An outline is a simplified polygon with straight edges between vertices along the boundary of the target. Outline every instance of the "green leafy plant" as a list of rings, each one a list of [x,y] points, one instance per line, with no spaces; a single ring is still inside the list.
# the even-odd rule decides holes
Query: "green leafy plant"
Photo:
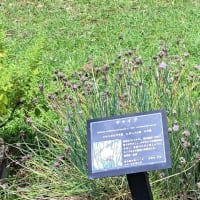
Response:
[[[1,70],[0,74],[2,78],[1,77],[0,84],[0,111],[1,115],[0,122],[1,122],[0,127],[2,127],[7,124],[7,122],[14,118],[14,114],[16,114],[17,108],[21,107],[27,116],[29,111],[33,112],[35,107],[36,102],[34,102],[35,97],[39,93],[38,86],[41,80],[42,68],[42,64],[40,59],[42,47],[43,43],[41,39],[36,39],[38,40],[31,43],[29,48],[22,52],[22,54],[15,64],[13,63],[8,64],[7,60],[9,59],[9,55],[2,51],[1,55],[1,59],[3,59],[1,63]],[[9,51],[6,53],[9,54]]]
[[[28,158],[24,164],[22,162],[23,170],[18,173],[19,177],[25,169],[27,175],[14,184],[20,185],[20,181],[26,182],[26,187],[21,187],[19,191],[15,191],[16,194],[22,194],[25,199],[44,197],[52,198],[78,195],[80,198],[99,199],[103,199],[111,197],[114,199],[130,199],[130,194],[125,181],[125,177],[105,178],[100,180],[89,181],[87,177],[86,124],[87,119],[146,111],[150,110],[165,109],[168,114],[168,121],[173,165],[172,169],[159,172],[154,172],[150,173],[150,177],[152,185],[158,199],[177,198],[182,194],[184,198],[188,197],[197,198],[199,194],[197,187],[199,180],[199,156],[198,152],[199,142],[199,136],[198,132],[199,124],[199,102],[195,92],[199,90],[198,76],[199,70],[194,67],[187,72],[187,68],[181,64],[175,55],[169,53],[169,48],[165,45],[160,47],[159,51],[153,60],[150,65],[146,63],[139,57],[135,51],[131,50],[125,52],[112,63],[97,67],[92,61],[84,65],[84,70],[72,73],[69,77],[62,72],[55,69],[53,80],[57,86],[56,91],[49,93],[45,93],[49,107],[55,120],[47,116],[43,121],[33,118],[29,122],[33,130],[44,136],[45,140],[38,139],[38,145],[41,151],[33,150],[30,146],[30,153],[33,159]],[[35,180],[35,184],[29,183],[31,177]],[[187,63],[187,58],[180,57],[181,61],[183,58]],[[40,190],[37,188],[45,188],[45,190]],[[46,170],[51,176],[47,175]],[[184,98],[180,97],[184,94]],[[48,186],[44,185],[48,182]]]
[[[6,184],[0,185],[2,189],[0,195],[1,199],[69,199],[130,199],[130,193],[128,189],[125,177],[116,177],[89,181],[87,177],[86,144],[86,132],[85,125],[86,119],[105,116],[110,116],[163,108],[167,110],[173,164],[172,169],[149,173],[155,199],[162,200],[199,198],[199,156],[198,152],[199,142],[199,50],[199,13],[200,5],[197,0],[191,1],[106,1],[24,1],[2,0],[0,4],[0,23],[4,23],[3,48],[0,60],[3,71],[1,75],[1,89],[10,82],[12,87],[8,88],[10,92],[2,90],[6,97],[9,93],[7,111],[0,115],[1,133],[10,144],[8,148],[20,152],[20,157],[8,155],[17,173],[9,177]],[[18,98],[22,98],[21,110],[16,109],[12,116],[12,112]],[[93,55],[84,66],[84,71],[81,67],[91,53]],[[50,72],[56,68],[52,82]],[[16,119],[4,125],[11,116]],[[15,91],[12,78],[19,87]],[[161,44],[158,53],[156,48],[160,40]],[[7,100],[3,97],[2,103],[7,105]],[[117,60],[114,54],[120,50]],[[171,49],[166,48],[165,41]],[[132,49],[126,52],[124,49]]]

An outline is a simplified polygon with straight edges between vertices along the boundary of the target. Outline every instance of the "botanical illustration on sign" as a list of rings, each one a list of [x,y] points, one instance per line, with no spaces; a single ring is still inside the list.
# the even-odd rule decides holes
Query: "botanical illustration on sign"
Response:
[[[98,170],[104,170],[108,169],[115,168],[122,166],[122,147],[121,140],[117,139],[116,140],[112,140],[97,142],[93,143],[93,161],[92,159],[93,165],[93,170],[97,171]]]

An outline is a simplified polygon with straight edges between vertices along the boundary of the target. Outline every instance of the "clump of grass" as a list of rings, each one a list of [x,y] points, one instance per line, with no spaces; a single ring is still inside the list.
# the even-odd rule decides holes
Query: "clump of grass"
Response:
[[[139,56],[136,49],[130,49],[117,55],[115,60],[100,66],[95,65],[93,57],[90,56],[89,61],[85,63],[81,71],[75,71],[68,75],[59,70],[54,70],[53,80],[56,90],[50,92],[40,85],[39,89],[46,100],[49,109],[48,113],[39,107],[41,113],[45,112],[44,118],[36,119],[29,118],[25,121],[40,135],[44,135],[42,140],[40,136],[35,138],[38,144],[37,148],[26,143],[27,146],[26,151],[21,150],[25,157],[19,163],[22,168],[4,190],[6,194],[14,194],[23,199],[43,199],[56,198],[61,199],[65,197],[77,196],[81,199],[130,199],[130,194],[125,176],[92,180],[88,180],[87,175],[87,159],[86,120],[93,118],[119,115],[152,110],[163,109],[167,111],[171,148],[172,168],[168,170],[157,171],[149,173],[153,191],[158,199],[197,198],[199,197],[198,185],[200,181],[199,170],[199,153],[200,137],[199,132],[200,120],[199,111],[200,107],[199,94],[200,89],[199,80],[200,73],[198,63],[192,67],[189,61],[190,57],[189,53],[184,52],[180,55],[174,55],[170,53],[170,47],[163,43],[159,47],[158,53],[150,60],[144,60]]]

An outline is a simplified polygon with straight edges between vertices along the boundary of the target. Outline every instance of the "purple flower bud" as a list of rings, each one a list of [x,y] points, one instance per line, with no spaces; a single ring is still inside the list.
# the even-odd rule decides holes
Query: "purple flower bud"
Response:
[[[175,133],[176,132],[179,130],[179,125],[175,124],[172,129]]]
[[[186,148],[190,147],[191,145],[191,143],[187,141],[184,141],[183,143],[183,147]]]
[[[65,153],[67,154],[70,153],[70,147],[68,145],[65,149]]]
[[[200,65],[196,65],[194,68],[198,70],[200,70]]]
[[[180,157],[179,159],[181,164],[185,164],[186,162],[185,158],[184,157]]]
[[[200,161],[200,153],[195,153],[195,159],[198,161]]]
[[[64,130],[67,134],[70,130],[68,126],[67,125],[64,129]]]
[[[26,123],[30,125],[32,124],[32,119],[30,118],[26,118]]]
[[[58,168],[61,164],[59,161],[55,161],[53,165],[54,168]]]
[[[187,130],[186,130],[181,134],[185,136],[185,137],[189,137],[190,136],[190,132]]]
[[[162,69],[166,69],[167,65],[165,62],[161,62],[160,67]]]

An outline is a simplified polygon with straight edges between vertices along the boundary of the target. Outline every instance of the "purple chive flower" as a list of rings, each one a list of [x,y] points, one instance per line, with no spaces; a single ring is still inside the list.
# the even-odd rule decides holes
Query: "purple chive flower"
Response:
[[[190,147],[191,145],[191,143],[187,141],[184,141],[183,143],[183,147],[186,148]]]
[[[175,133],[176,132],[179,130],[179,125],[175,124],[172,129]]]
[[[67,125],[64,129],[64,130],[67,134],[70,130],[68,126]]]
[[[198,161],[200,161],[200,153],[195,153],[195,159]]]
[[[194,68],[198,70],[200,70],[200,65],[196,65]]]
[[[190,132],[187,130],[186,130],[181,134],[185,136],[185,137],[189,137],[190,136]]]
[[[179,159],[181,164],[185,164],[186,162],[185,158],[184,157],[180,157]]]
[[[166,69],[167,65],[165,62],[161,62],[160,67],[162,69]]]
[[[30,125],[31,125],[33,121],[32,120],[31,118],[26,118],[26,123]]]

